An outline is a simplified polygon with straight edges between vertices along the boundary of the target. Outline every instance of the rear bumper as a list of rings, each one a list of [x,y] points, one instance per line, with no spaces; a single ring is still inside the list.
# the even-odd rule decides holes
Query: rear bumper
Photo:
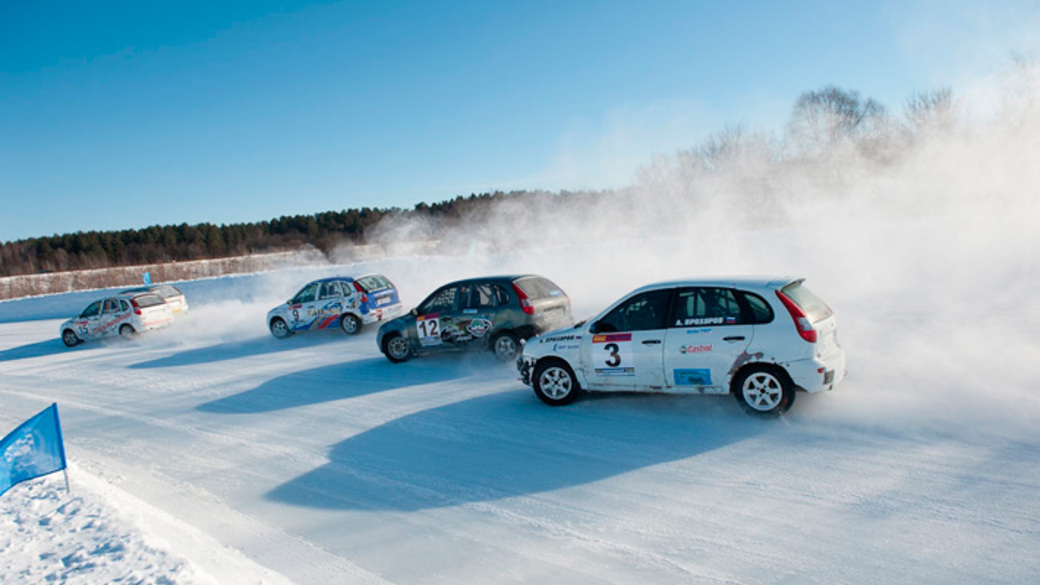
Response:
[[[383,308],[372,310],[360,316],[363,324],[370,324],[394,319],[406,313],[404,306],[398,302],[398,304]]]
[[[832,390],[846,377],[846,358],[843,350],[827,356],[793,362],[786,364],[786,369],[793,382],[798,388],[810,393],[814,393]]]

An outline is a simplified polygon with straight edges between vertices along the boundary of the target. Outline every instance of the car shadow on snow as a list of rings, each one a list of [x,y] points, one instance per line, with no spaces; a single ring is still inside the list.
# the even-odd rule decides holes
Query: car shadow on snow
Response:
[[[0,350],[0,362],[31,358],[41,357],[69,352],[70,351],[80,351],[88,347],[81,345],[70,348],[65,346],[63,342],[59,339],[51,339],[11,348],[4,350]]]
[[[408,386],[438,382],[462,377],[473,373],[459,362],[449,362],[393,364],[382,357],[346,362],[292,373],[268,380],[256,388],[199,405],[196,409],[203,412],[223,414],[239,414],[267,412],[361,396]]]
[[[565,408],[550,408],[540,403],[530,392],[511,391],[465,400],[397,419],[333,445],[327,464],[273,489],[266,497],[282,503],[320,509],[412,511],[509,498],[582,485],[662,463],[682,460],[745,440],[766,430],[770,423],[746,416],[728,397],[594,395]]]
[[[268,336],[227,342],[185,350],[166,356],[130,365],[130,369],[145,369],[197,365],[248,357],[275,353],[324,344],[344,341],[344,335],[333,332],[319,332],[314,334],[302,336],[294,336],[287,339],[278,339]]]

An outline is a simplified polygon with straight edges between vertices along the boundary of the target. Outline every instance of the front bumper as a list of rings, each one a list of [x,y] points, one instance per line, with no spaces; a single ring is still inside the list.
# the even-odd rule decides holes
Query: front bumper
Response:
[[[532,379],[534,367],[536,362],[535,358],[525,356],[521,355],[517,360],[517,368],[520,375],[519,380],[529,387],[532,383]]]

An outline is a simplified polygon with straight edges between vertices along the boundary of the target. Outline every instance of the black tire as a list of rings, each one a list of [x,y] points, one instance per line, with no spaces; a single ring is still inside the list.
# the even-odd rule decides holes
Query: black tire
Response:
[[[779,416],[785,412],[793,405],[795,398],[795,390],[793,384],[785,371],[778,367],[766,365],[755,365],[743,369],[733,381],[731,390],[736,399],[747,412],[756,416],[771,417]]]
[[[273,336],[279,339],[284,339],[292,335],[292,331],[288,327],[284,320],[276,317],[277,318],[272,319],[269,325],[269,328]]]
[[[356,335],[361,332],[362,324],[361,320],[356,316],[349,313],[342,316],[340,325],[343,331],[348,335]]]
[[[120,327],[119,332],[120,337],[124,339],[132,339],[136,334],[136,332],[132,326],[127,324],[125,324]]]
[[[540,361],[536,366],[532,380],[532,386],[537,397],[543,402],[551,406],[562,406],[572,403],[578,396],[581,390],[573,371],[565,362],[556,359]]]
[[[386,336],[383,340],[381,349],[385,356],[393,363],[401,363],[406,361],[412,357],[412,351],[407,340],[400,333],[395,333]]]
[[[520,353],[521,348],[519,338],[512,332],[507,331],[496,334],[491,340],[490,343],[491,350],[499,360],[509,362],[514,362]]]
[[[62,340],[64,344],[68,347],[72,347],[79,344],[81,341],[72,329],[65,329],[62,333]]]

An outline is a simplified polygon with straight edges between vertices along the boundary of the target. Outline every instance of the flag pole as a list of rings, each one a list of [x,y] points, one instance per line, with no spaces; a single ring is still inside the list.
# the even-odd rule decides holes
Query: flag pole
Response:
[[[70,488],[68,475],[67,471],[67,467],[62,469],[64,470],[63,471],[65,482],[67,493],[67,495],[71,495],[71,491]]]

